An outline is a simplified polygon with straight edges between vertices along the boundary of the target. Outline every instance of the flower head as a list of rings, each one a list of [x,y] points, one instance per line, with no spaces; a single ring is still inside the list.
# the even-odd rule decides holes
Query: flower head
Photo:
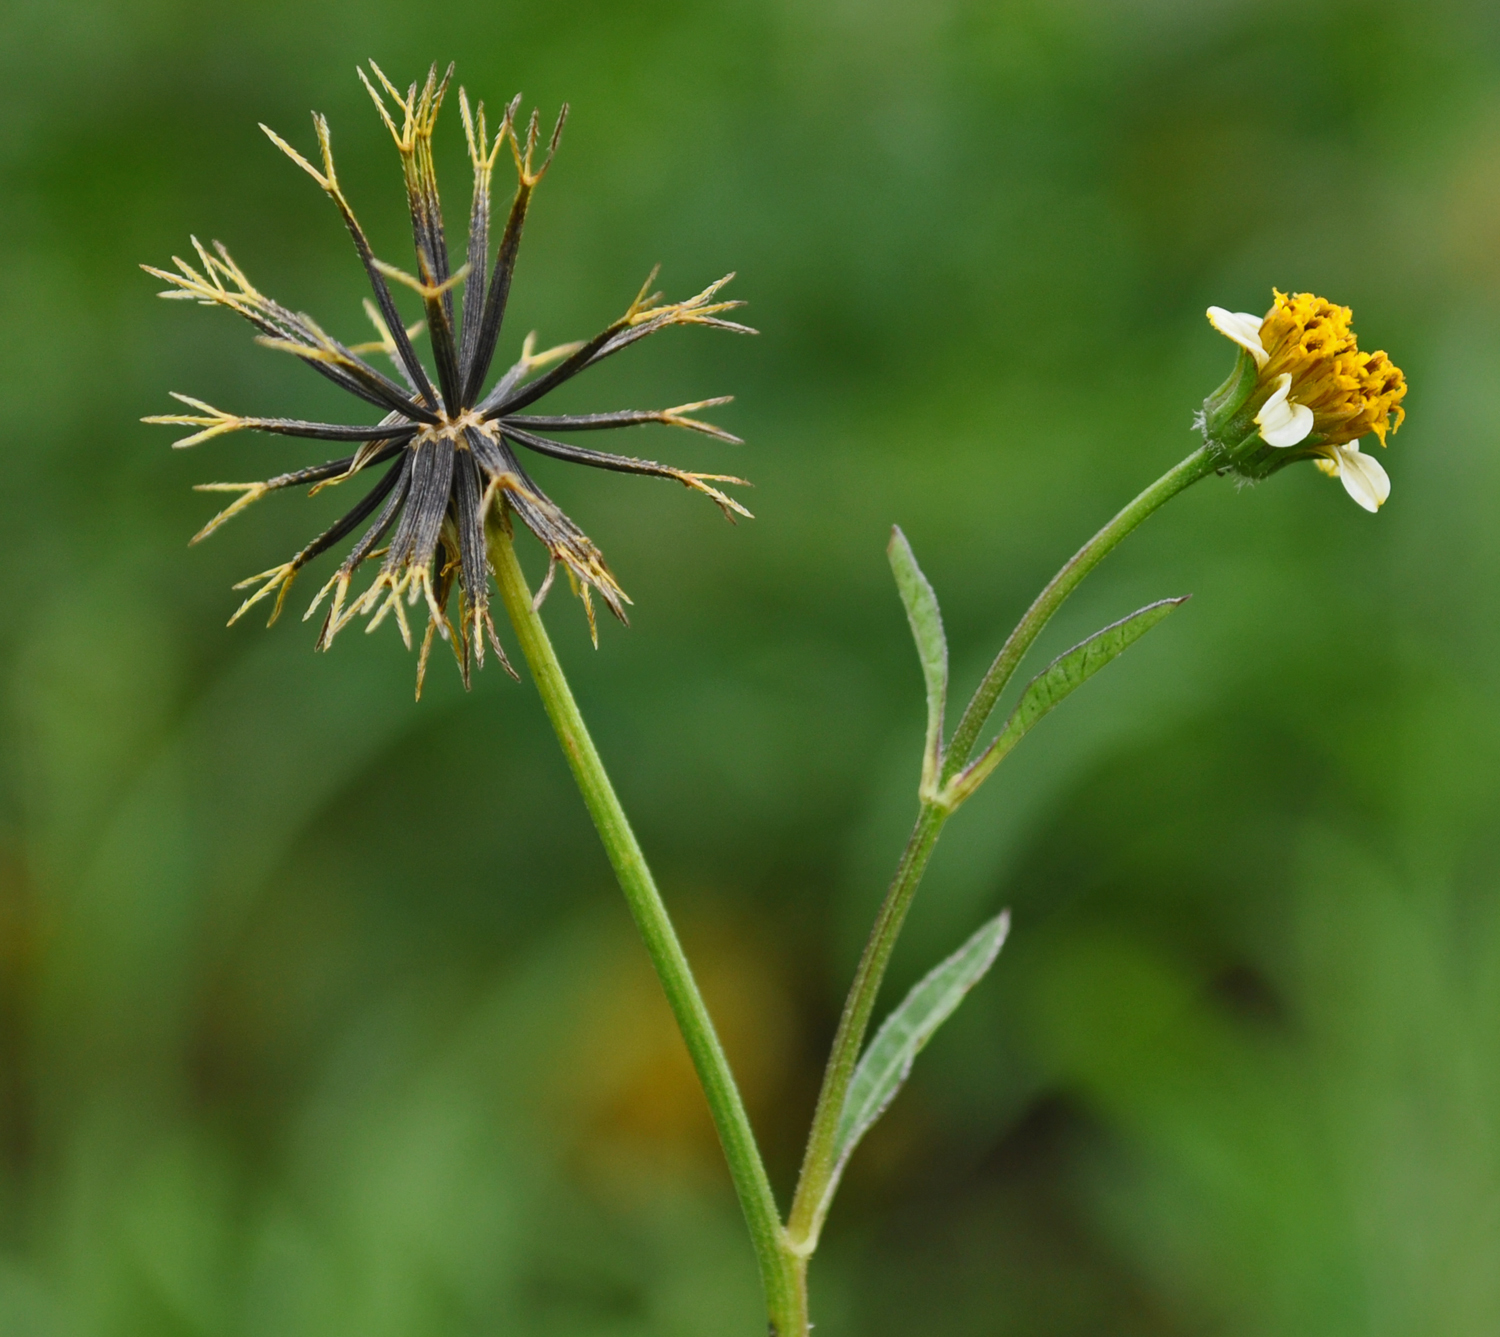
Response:
[[[451,644],[467,685],[471,658],[482,664],[486,634],[505,664],[490,614],[485,526],[493,507],[519,518],[549,550],[551,562],[540,600],[560,563],[583,602],[596,641],[591,590],[624,622],[626,597],[591,540],[534,483],[520,462],[520,450],[603,469],[673,479],[711,498],[729,518],[750,513],[713,484],[744,482],[725,475],[696,473],[557,440],[554,436],[655,423],[687,428],[733,443],[738,439],[691,414],[729,401],[725,397],[670,408],[574,415],[527,412],[550,391],[601,360],[670,325],[698,325],[751,333],[721,314],[741,304],[716,296],[732,274],[685,301],[665,302],[650,292],[654,271],[624,314],[592,338],[538,352],[529,335],[516,362],[489,384],[528,206],[559,142],[566,106],[539,161],[539,118],[534,112],[523,136],[514,125],[520,97],[510,103],[491,138],[482,102],[472,109],[463,89],[458,97],[474,175],[465,263],[451,267],[431,150],[432,134],[453,70],[400,92],[371,61],[378,88],[359,72],[400,153],[410,209],[418,272],[410,275],[376,257],[336,178],[327,122],[314,114],[322,167],[316,167],[266,126],[261,129],[330,196],[349,231],[374,293],[364,306],[377,338],[349,345],[258,291],[219,242],[207,249],[194,238],[197,266],[174,256],[175,272],[142,266],[172,286],[160,295],[229,308],[257,327],[260,343],[289,353],[384,415],[378,422],[352,425],[236,415],[183,395],[173,395],[195,411],[144,419],[197,428],[179,448],[242,429],[346,444],[348,455],[252,483],[210,483],[198,490],[239,494],[194,537],[194,543],[267,493],[305,484],[316,490],[373,474],[374,480],[351,510],[289,560],[235,587],[255,587],[230,620],[271,598],[273,623],[301,569],[358,530],[358,538],[303,617],[327,603],[317,647],[324,650],[351,620],[368,615],[368,631],[393,614],[408,647],[413,643],[405,609],[422,603],[428,617],[418,665],[418,695],[435,633]],[[492,260],[490,179],[503,145],[510,148],[519,181]],[[398,314],[391,283],[411,289],[421,300],[424,318],[409,328]],[[373,581],[359,593],[350,593],[360,567],[383,557]],[[433,371],[418,357],[413,342],[426,326]],[[396,374],[388,376],[367,359],[377,353],[389,358]],[[447,611],[457,588],[457,627]]]
[[[1324,473],[1340,478],[1352,498],[1367,510],[1376,511],[1389,495],[1390,482],[1380,462],[1359,450],[1359,439],[1373,433],[1382,447],[1404,420],[1405,378],[1383,351],[1362,354],[1350,324],[1352,311],[1309,293],[1287,295],[1274,290],[1274,304],[1264,318],[1211,306],[1207,314],[1212,325],[1241,348],[1240,360],[1229,380],[1205,403],[1202,424],[1206,439],[1223,455],[1224,468],[1250,478],[1262,478],[1289,463],[1311,458]]]

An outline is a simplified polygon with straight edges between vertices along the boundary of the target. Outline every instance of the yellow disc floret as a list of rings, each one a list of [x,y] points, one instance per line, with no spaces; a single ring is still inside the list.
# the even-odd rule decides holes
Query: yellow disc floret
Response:
[[[1373,432],[1384,446],[1386,435],[1398,429],[1406,414],[1400,404],[1407,390],[1404,376],[1383,351],[1362,354],[1350,325],[1351,311],[1310,293],[1285,294],[1274,289],[1275,303],[1261,324],[1260,339],[1267,358],[1259,373],[1263,384],[1274,384],[1281,374],[1291,375],[1288,398],[1313,410],[1313,430],[1326,445],[1337,446]]]

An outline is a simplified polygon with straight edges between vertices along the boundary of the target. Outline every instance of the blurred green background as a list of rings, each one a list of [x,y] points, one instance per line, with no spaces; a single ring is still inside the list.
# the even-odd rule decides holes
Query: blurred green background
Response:
[[[757,520],[730,529],[707,502],[657,482],[541,465],[537,475],[600,544],[636,605],[630,630],[607,623],[594,653],[577,603],[555,592],[546,617],[704,978],[785,1197],[841,992],[913,811],[922,718],[919,672],[882,550],[899,521],[941,595],[962,692],[1054,567],[1124,500],[1193,447],[1192,411],[1231,363],[1203,308],[1265,309],[1273,284],[1352,304],[1364,346],[1386,348],[1411,379],[1410,421],[1386,455],[1394,496],[1376,518],[1307,466],[1251,491],[1210,479],[1133,536],[1047,633],[1046,653],[1152,599],[1192,591],[1194,602],[1036,731],[947,833],[892,970],[894,995],[1003,905],[1015,907],[1013,940],[854,1163],[813,1274],[818,1335],[1493,1335],[1500,1318],[1500,11],[1480,0],[1005,0],[468,4],[9,0],[0,11],[0,396],[5,404],[8,565],[0,831],[0,1332],[10,1337],[754,1334],[764,1331],[752,1261],[700,1096],[533,691],[488,667],[468,696],[438,656],[422,703],[392,627],[317,657],[297,616],[225,629],[233,581],[285,559],[342,499],[273,498],[192,551],[184,543],[215,506],[192,482],[261,477],[316,457],[296,441],[231,437],[174,455],[168,430],[138,424],[178,389],[239,412],[347,416],[351,405],[224,313],[160,301],[138,268],[217,236],[264,289],[347,338],[364,338],[359,267],[330,205],[255,129],[262,119],[310,151],[309,107],[330,115],[344,184],[383,255],[410,263],[397,159],[353,72],[371,54],[402,82],[451,57],[471,95],[574,106],[562,152],[534,207],[503,351],[588,334],[620,310],[653,262],[676,297],[733,268],[759,339],[674,331],[584,377],[565,399],[578,409],[657,405],[730,392],[742,449],[661,433],[628,444],[691,468],[747,472]],[[469,190],[455,106],[439,128],[451,227],[461,229]]]

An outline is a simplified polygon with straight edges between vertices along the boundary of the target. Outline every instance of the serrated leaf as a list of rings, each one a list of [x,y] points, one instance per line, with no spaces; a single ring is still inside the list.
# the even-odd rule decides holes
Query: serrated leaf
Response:
[[[951,788],[954,807],[969,796],[1034,724],[1058,705],[1066,697],[1192,596],[1184,596],[1155,602],[1097,632],[1058,657],[1029,683],[1000,733],[980,757],[956,778]]]
[[[1190,595],[1156,602],[1101,630],[1061,655],[1031,681],[1006,726],[1006,731],[1022,735],[1063,699],[1186,601]]]
[[[834,1169],[817,1215],[820,1223],[836,1190],[845,1164],[864,1135],[886,1110],[909,1076],[916,1056],[993,964],[1009,932],[1008,910],[983,925],[965,944],[926,975],[887,1017],[861,1056],[848,1090],[835,1139]]]
[[[918,652],[926,686],[928,717],[924,756],[924,784],[935,782],[941,757],[942,736],[948,677],[948,652],[936,594],[920,569],[908,541],[899,526],[893,526],[887,552],[900,596],[906,611]]]

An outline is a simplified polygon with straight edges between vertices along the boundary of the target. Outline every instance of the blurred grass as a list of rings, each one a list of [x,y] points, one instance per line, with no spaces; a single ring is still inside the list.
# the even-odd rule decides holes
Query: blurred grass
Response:
[[[732,390],[744,452],[666,437],[640,447],[753,477],[755,521],[729,530],[707,504],[646,481],[540,469],[638,602],[592,653],[578,608],[557,596],[547,612],[585,708],[694,950],[785,1194],[840,992],[911,813],[922,724],[919,676],[881,550],[899,521],[942,597],[962,691],[1042,580],[1119,503],[1191,448],[1190,412],[1228,365],[1202,308],[1261,309],[1273,284],[1345,301],[1412,380],[1411,420],[1388,454],[1394,497],[1374,520],[1309,469],[1250,492],[1205,482],[1129,541],[1051,629],[1045,652],[1153,598],[1193,591],[1192,605],[1039,729],[945,837],[894,971],[902,988],[1003,904],[1017,923],[995,976],[949,1024],[851,1170],[814,1277],[820,1334],[1487,1334],[1500,1323],[1494,1255],[1500,1244],[1500,827],[1500,456],[1500,16],[1482,3],[836,3],[513,7],[12,1],[0,14],[0,383],[10,434],[1,504],[17,598],[0,634],[6,686],[0,800],[0,1331],[10,1335],[757,1333],[754,1271],[700,1100],[531,691],[490,669],[467,698],[441,663],[419,708],[394,634],[313,658],[306,626],[223,628],[232,582],[295,549],[337,499],[268,501],[199,550],[182,546],[209,511],[191,482],[257,476],[304,459],[293,442],[230,438],[181,455],[137,421],[178,388],[235,410],[316,414],[344,406],[221,314],[159,303],[136,266],[217,236],[266,290],[353,338],[361,280],[332,210],[254,129],[262,119],[305,147],[309,105],[329,113],[346,185],[383,253],[405,254],[396,162],[351,68],[370,53],[399,78],[453,55],[470,93],[575,107],[527,234],[508,338],[571,339],[613,315],[656,260],[673,296],[735,268],[760,339],[665,338],[577,387],[578,405],[664,404]],[[455,224],[467,195],[455,115],[441,151]]]

